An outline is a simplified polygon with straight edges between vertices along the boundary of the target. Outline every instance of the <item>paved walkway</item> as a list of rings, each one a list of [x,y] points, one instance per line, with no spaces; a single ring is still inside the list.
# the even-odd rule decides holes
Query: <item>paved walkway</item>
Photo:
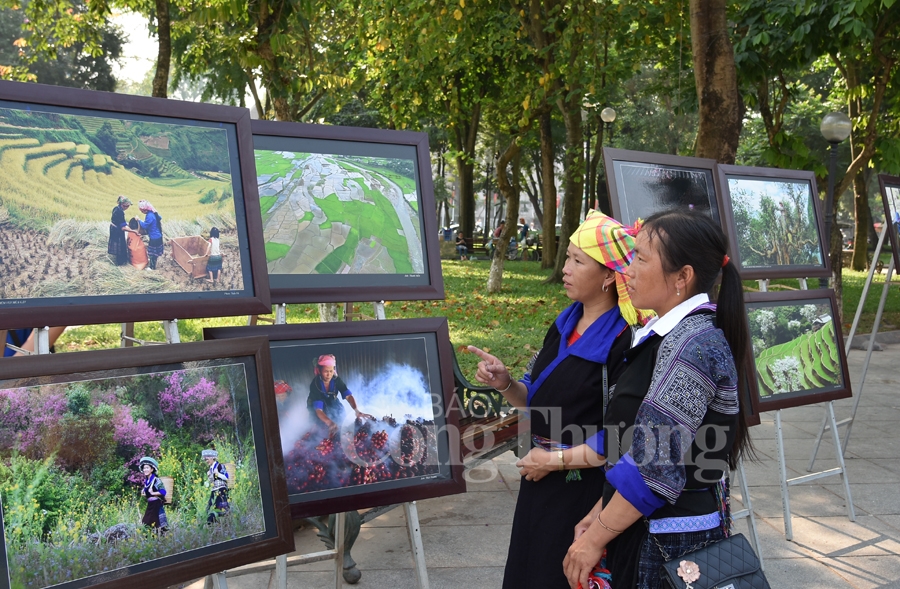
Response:
[[[791,488],[794,541],[785,541],[773,413],[763,415],[763,423],[751,431],[761,461],[745,464],[759,530],[766,573],[773,589],[900,588],[900,369],[900,344],[891,344],[874,353],[846,457],[857,521],[848,521],[843,490],[838,476]],[[432,589],[492,589],[500,587],[519,482],[512,452],[468,473],[468,493],[417,502],[430,584]],[[359,589],[411,589],[417,587],[402,509],[396,509],[363,526],[352,553],[362,573]],[[824,413],[821,405],[784,410],[782,419],[790,477],[804,474],[812,446]],[[289,568],[288,587],[323,588],[335,586],[330,562]],[[269,573],[228,579],[229,589],[265,589],[269,584]],[[304,529],[296,533],[298,554],[323,550],[314,530]],[[832,444],[823,442],[816,471],[836,466]],[[865,353],[854,349],[850,356],[851,377],[856,391]],[[836,402],[837,419],[849,416],[852,399]],[[746,519],[735,526],[746,535]]]

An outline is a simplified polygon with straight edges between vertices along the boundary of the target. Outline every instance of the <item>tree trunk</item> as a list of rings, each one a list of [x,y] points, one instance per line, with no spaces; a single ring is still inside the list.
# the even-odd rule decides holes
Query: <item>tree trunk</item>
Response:
[[[695,78],[699,107],[699,125],[695,156],[714,159],[720,163],[734,164],[742,124],[740,96],[738,89],[733,47],[730,41],[725,0],[690,0],[692,49]]]
[[[544,282],[562,282],[562,273],[566,260],[567,249],[570,235],[574,232],[578,225],[584,173],[584,162],[581,144],[582,132],[582,123],[580,113],[580,96],[564,103],[560,100],[560,109],[563,113],[566,130],[566,151],[564,163],[565,175],[565,190],[559,243],[557,248],[554,271]]]
[[[320,322],[335,322],[339,321],[339,303],[319,303],[318,306]]]
[[[470,159],[458,155],[456,159],[457,169],[457,174],[459,189],[458,199],[459,207],[459,229],[465,237],[472,237],[475,228],[474,201],[474,175],[473,171],[474,165]]]
[[[492,260],[487,285],[488,293],[495,293],[500,292],[502,286],[503,270],[510,239],[517,232],[516,221],[516,215],[518,210],[520,189],[519,185],[517,168],[520,164],[519,157],[520,149],[516,137],[513,138],[509,145],[500,157],[497,164],[497,178],[498,188],[507,201],[507,208],[506,223],[496,246],[496,252]],[[512,160],[514,168],[514,182],[510,182],[507,169]]]
[[[554,155],[554,148],[552,136],[552,115],[548,108],[540,116],[541,189],[543,204],[542,231],[542,268],[550,268],[554,264],[556,253],[555,231],[556,219],[557,197],[555,184]]]
[[[158,39],[158,54],[155,74],[152,85],[152,97],[167,98],[167,89],[169,76],[171,55],[171,33],[169,7],[168,0],[156,0],[157,33]]]
[[[855,218],[854,245],[853,254],[851,260],[851,268],[856,271],[865,271],[868,266],[869,227],[872,225],[868,203],[868,197],[864,174],[864,170],[860,169],[857,173],[854,182],[854,214]]]

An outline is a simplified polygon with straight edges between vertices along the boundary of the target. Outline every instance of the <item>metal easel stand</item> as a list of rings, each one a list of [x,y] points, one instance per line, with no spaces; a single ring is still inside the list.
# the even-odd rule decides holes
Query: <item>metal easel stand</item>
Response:
[[[35,334],[35,351],[26,350],[10,343],[4,341],[4,347],[0,351],[0,358],[7,347],[15,352],[27,355],[50,354],[49,335],[49,326],[39,328],[34,328]]]
[[[417,581],[419,589],[429,589],[429,583],[419,520],[417,507],[415,501],[409,502],[403,504],[410,546],[414,562]],[[373,302],[374,311],[376,320],[386,320],[384,301]]]
[[[850,417],[836,422],[837,428],[845,424],[847,428],[840,451],[841,456],[845,455],[851,431],[857,412],[875,343],[875,339],[879,330],[895,266],[894,256],[892,255],[887,271],[885,282],[868,343],[859,383],[855,388],[856,393]],[[845,342],[845,355],[849,355],[851,344],[857,329],[864,305],[867,299],[869,288],[872,284],[877,260],[881,252],[888,229],[888,224],[884,223],[869,271],[861,296],[848,338]],[[812,471],[823,435],[831,427],[827,422],[827,413],[824,418],[812,452],[807,470]]]
[[[852,497],[843,454],[840,450],[840,441],[837,433],[833,403],[828,401],[826,409],[826,419],[830,419],[831,426],[834,434],[835,451],[838,463],[838,467],[789,479],[787,477],[787,473],[782,424],[782,410],[777,410],[775,417],[776,441],[779,463],[779,470],[782,498],[785,533],[786,540],[792,541],[793,537],[789,491],[789,487],[829,476],[840,475],[844,486],[849,521],[855,521],[855,512],[852,501]],[[768,282],[760,280],[760,292],[767,292]],[[801,289],[806,290],[808,285],[805,279],[800,279]]]
[[[732,512],[731,517],[733,521],[747,518],[750,538],[755,551],[760,562],[760,567],[764,572],[764,566],[760,542],[757,529],[754,511],[742,459],[739,459],[736,470],[734,472],[740,479],[741,498],[744,509],[736,512]]]
[[[153,345],[161,345],[166,344],[181,343],[177,325],[178,319],[162,320],[162,325],[166,342],[151,341],[139,339],[134,337],[134,323],[120,323],[120,347],[132,347],[135,343],[142,346]]]

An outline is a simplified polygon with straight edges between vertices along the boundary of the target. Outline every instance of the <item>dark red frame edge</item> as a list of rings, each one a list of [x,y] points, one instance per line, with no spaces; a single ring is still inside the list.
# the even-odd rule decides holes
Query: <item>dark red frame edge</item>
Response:
[[[429,212],[435,210],[435,203],[428,137],[427,133],[419,132],[388,130],[359,127],[335,126],[276,121],[252,120],[251,125],[252,134],[277,137],[301,138],[406,145],[411,145],[416,148],[418,172],[421,181],[423,221],[423,233],[430,285],[405,287],[397,286],[308,288],[276,288],[271,290],[272,302],[276,304],[335,302],[362,302],[386,300],[428,300],[445,298],[444,288],[441,270],[437,221]],[[257,203],[257,213],[261,214]]]
[[[815,299],[830,299],[832,315],[836,327],[835,331],[838,345],[842,376],[844,387],[832,391],[815,393],[803,395],[795,395],[785,399],[766,400],[759,396],[758,382],[756,378],[750,378],[751,392],[756,400],[759,412],[764,412],[808,405],[852,397],[852,392],[849,372],[844,345],[844,339],[839,319],[840,315],[836,313],[837,307],[836,299],[833,289],[819,289],[815,290],[807,290],[776,292],[748,292],[744,294],[745,303],[778,301],[787,303]],[[755,357],[752,357],[753,373],[755,377]],[[749,351],[752,356],[752,346]]]
[[[895,267],[895,273],[900,267],[900,240],[897,236],[897,231],[900,231],[900,227],[895,226],[892,218],[888,200],[887,189],[888,186],[896,188],[900,191],[900,177],[886,174],[879,174],[878,177],[885,215],[885,222],[890,224],[888,231],[890,240]]]
[[[210,555],[206,555],[140,573],[141,585],[165,587],[294,551],[293,527],[290,523],[289,510],[274,395],[274,388],[268,342],[265,337],[249,337],[224,341],[202,342],[72,353],[34,356],[2,360],[3,373],[0,378],[21,378],[35,376],[54,376],[104,370],[243,356],[255,356],[263,432],[276,526],[274,537]],[[89,585],[93,589],[130,589],[135,583],[134,575],[129,574],[120,578]]]
[[[251,335],[267,335],[270,341],[278,341],[332,337],[395,335],[420,332],[435,332],[438,348],[438,363],[441,373],[443,409],[446,416],[446,425],[449,431],[459,427],[457,410],[452,412],[454,391],[451,347],[448,324],[445,318],[419,318],[375,321],[277,325],[269,326],[204,328],[204,339],[240,337]],[[400,489],[365,492],[362,485],[360,494],[295,504],[291,505],[291,515],[295,519],[400,503],[465,492],[466,488],[463,472],[461,446],[452,446],[453,439],[448,438],[451,468],[450,479],[432,482],[426,481],[421,484]]]
[[[719,210],[720,224],[721,228],[725,230],[724,219],[722,213],[723,204],[721,195],[722,189],[716,169],[718,164],[712,159],[672,155],[604,147],[603,154],[605,173],[607,186],[613,218],[621,221],[620,217],[622,210],[619,206],[619,196],[616,184],[613,180],[614,161],[622,161],[707,170],[711,173],[713,185],[716,192],[716,204]]]
[[[235,125],[241,174],[251,273],[254,290],[253,297],[192,300],[186,297],[170,302],[115,303],[43,306],[26,308],[16,305],[0,306],[0,326],[4,329],[67,325],[76,322],[80,324],[96,324],[243,315],[271,313],[268,275],[266,269],[261,217],[255,171],[249,110],[243,108],[128,95],[27,83],[0,81],[0,99],[34,104],[105,111],[127,115],[146,115],[180,119],[231,123]]]
[[[737,266],[742,278],[750,280],[761,279],[831,277],[830,255],[826,246],[827,238],[824,234],[824,206],[818,196],[815,174],[807,171],[772,168],[750,167],[718,164],[719,183],[721,187],[723,207],[722,216],[730,242],[731,257]],[[728,188],[728,175],[748,176],[763,179],[777,179],[806,180],[810,182],[810,189],[816,213],[816,224],[820,248],[824,261],[824,267],[795,265],[786,267],[773,267],[769,269],[755,269],[747,270],[743,268],[736,237],[738,233],[734,219],[732,202]]]

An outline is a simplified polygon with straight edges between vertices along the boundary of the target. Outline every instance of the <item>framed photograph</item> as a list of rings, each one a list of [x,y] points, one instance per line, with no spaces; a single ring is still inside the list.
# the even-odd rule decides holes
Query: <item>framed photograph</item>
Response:
[[[757,403],[761,412],[836,400],[852,396],[843,339],[833,291],[824,289],[784,292],[744,293],[757,378],[755,383]]]
[[[252,127],[266,257],[273,302],[284,303],[443,299],[444,293],[439,257],[437,225],[427,133],[266,121],[252,121]]]
[[[446,318],[415,319],[204,329],[204,337],[213,339],[262,334],[269,336],[288,493],[292,516],[300,518],[465,492],[459,455],[460,445],[449,335]]]
[[[890,243],[894,258],[895,270],[900,268],[900,238],[898,238],[898,230],[900,230],[900,177],[881,174],[878,177],[884,206],[885,216],[885,222],[889,224],[888,234],[890,239]]]
[[[70,324],[74,316],[79,324],[126,322],[264,313],[269,312],[270,303],[248,113],[246,109],[23,83],[0,81],[0,277],[0,329]]]
[[[604,163],[611,206],[614,218],[627,225],[661,211],[680,207],[707,212],[717,223],[721,223],[715,160],[608,148],[603,148]]]
[[[824,238],[823,207],[818,197],[814,173],[804,171],[719,165],[720,183],[723,187],[723,210],[731,240],[732,257],[744,279],[826,277],[831,275],[830,260]]]
[[[3,557],[0,584],[5,589],[82,588],[164,587],[292,551],[294,544],[287,503],[267,339],[252,338],[6,359],[0,384],[0,493]]]

